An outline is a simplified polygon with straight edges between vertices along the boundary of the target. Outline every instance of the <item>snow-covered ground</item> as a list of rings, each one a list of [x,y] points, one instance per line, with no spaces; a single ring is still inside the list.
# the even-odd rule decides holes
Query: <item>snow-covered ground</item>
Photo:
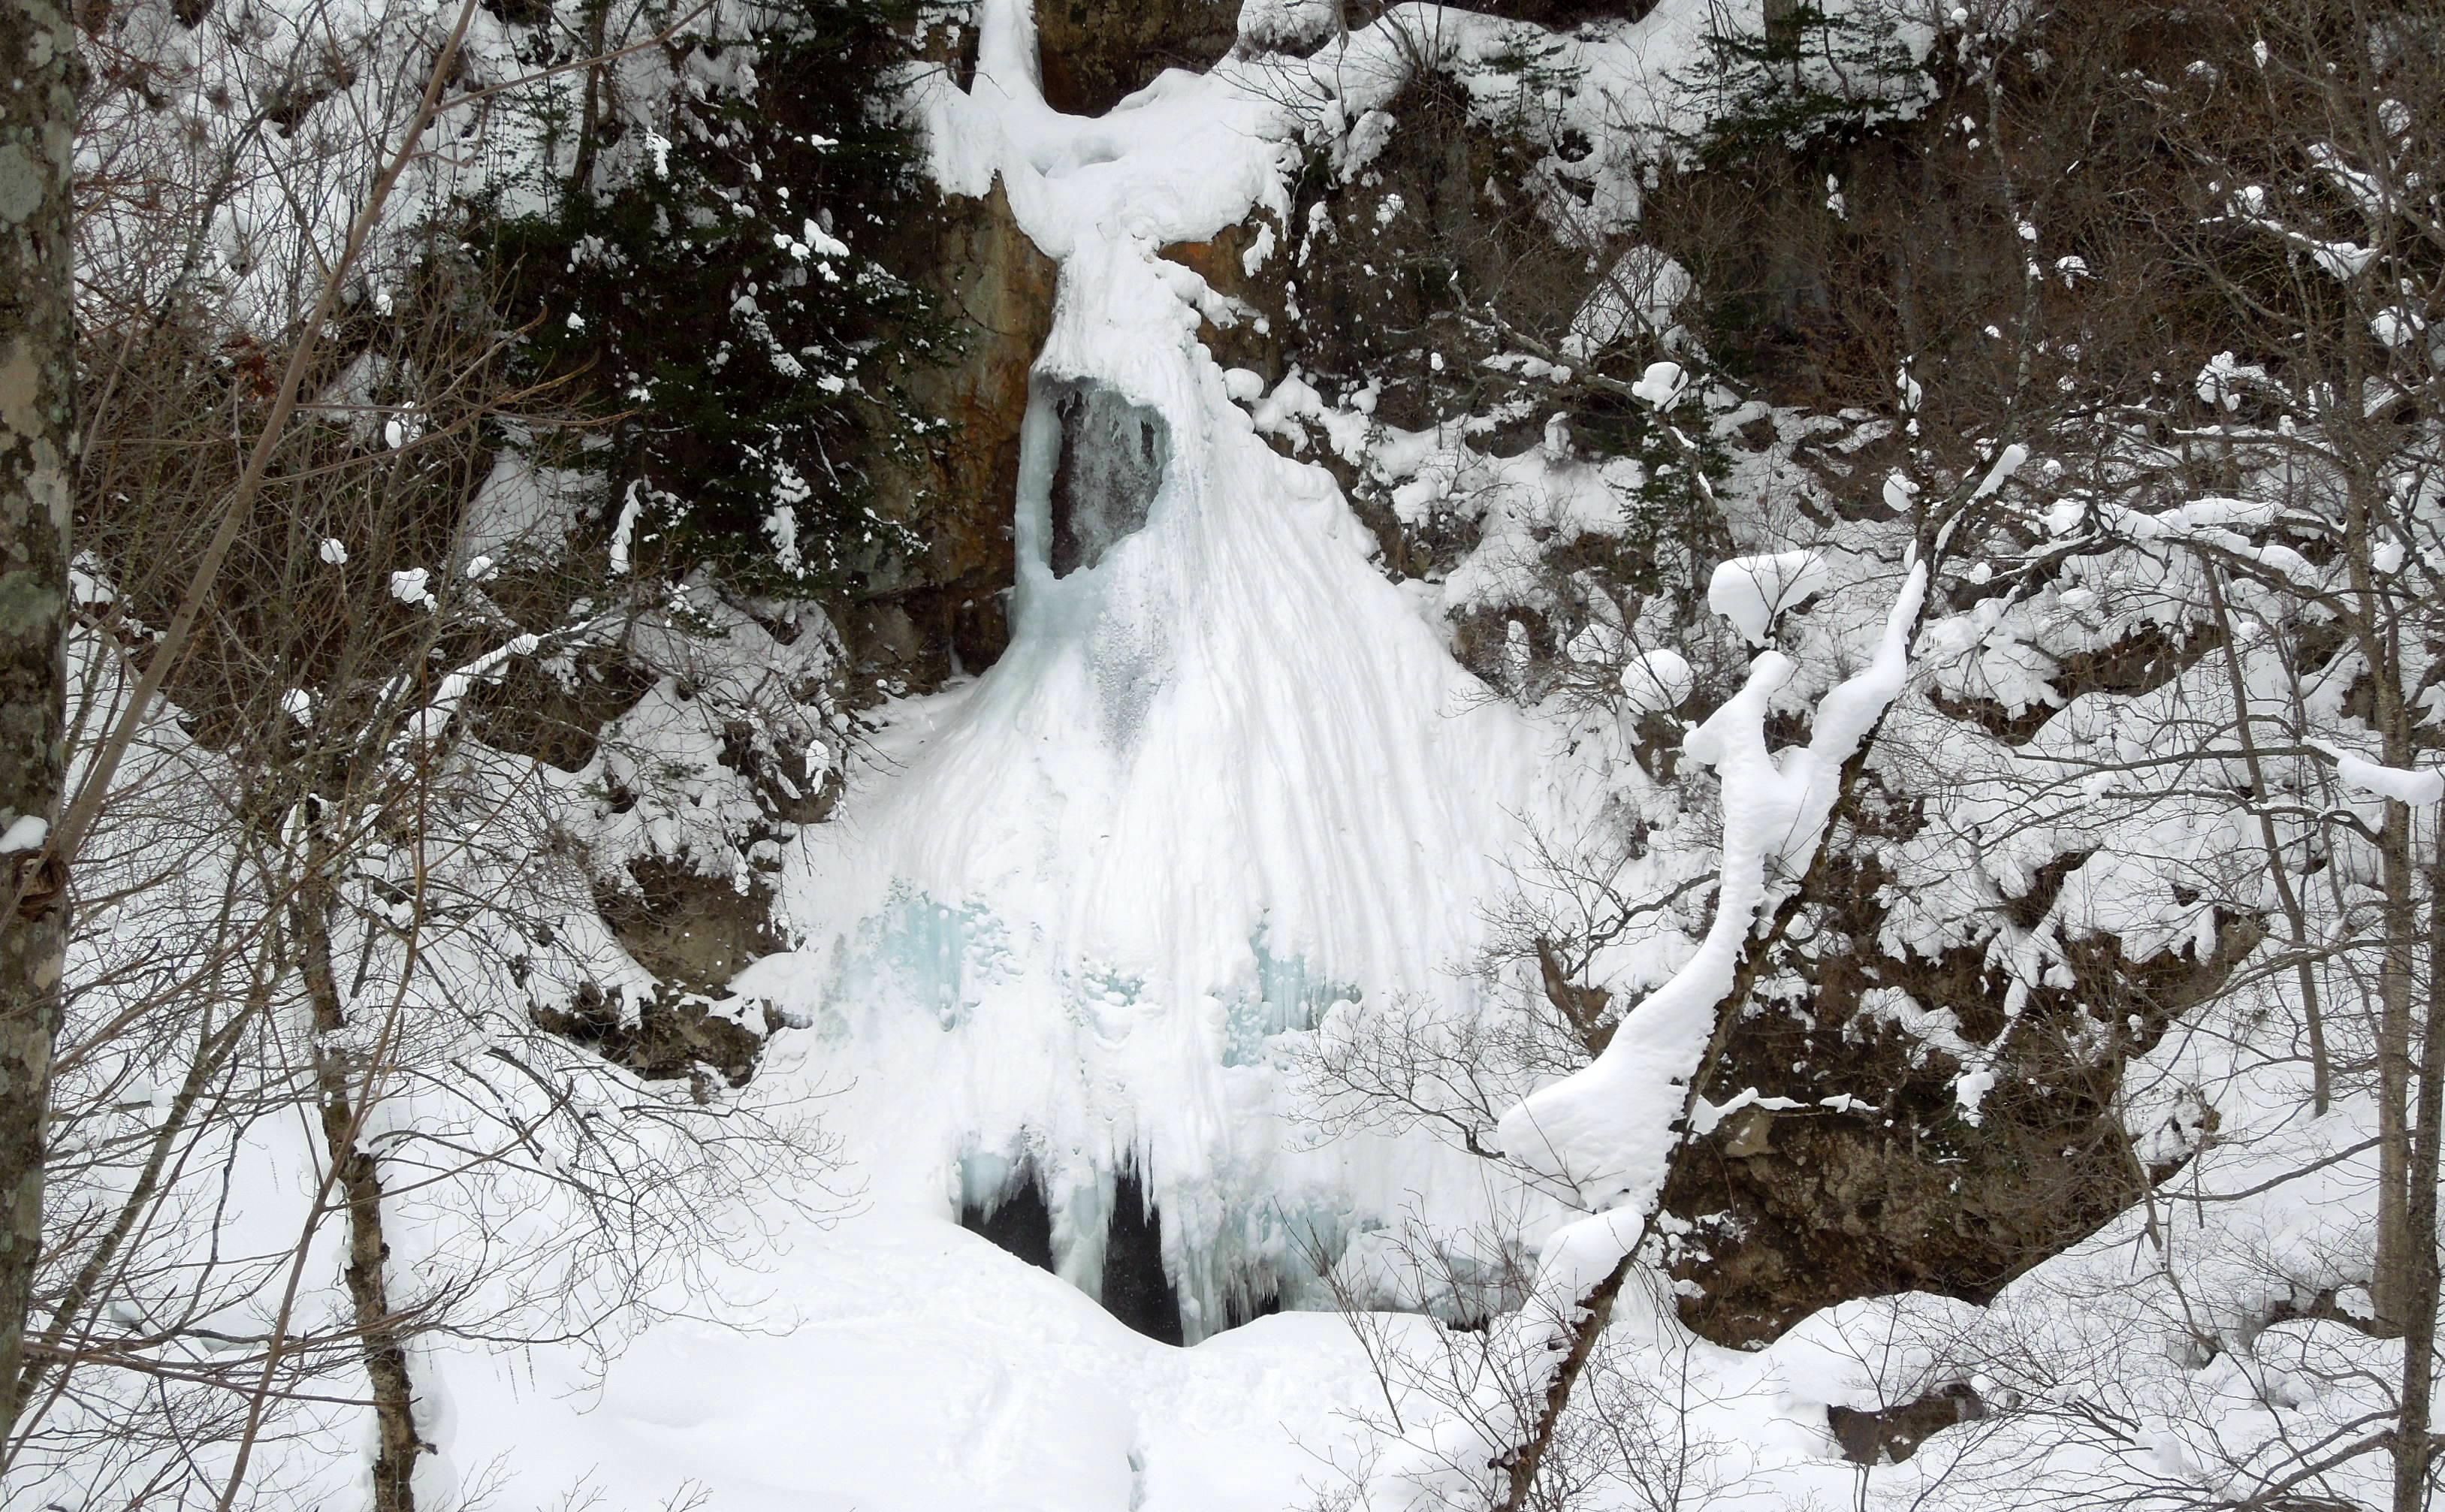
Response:
[[[1299,1505],[1325,1455],[1346,1451],[1372,1382],[1353,1336],[1335,1315],[1310,1313],[1266,1317],[1186,1350],[1161,1345],[1125,1327],[1068,1282],[1018,1261],[930,1209],[876,1206],[833,1227],[792,1233],[762,1281],[772,1300],[720,1325],[665,1323],[638,1339],[595,1391],[575,1385],[575,1362],[546,1352],[516,1371],[488,1352],[435,1355],[451,1467],[469,1478],[497,1467],[508,1505],[550,1504],[569,1487],[595,1487],[618,1506],[651,1507],[700,1486],[714,1507],[747,1512],[1130,1512],[1130,1508],[1203,1512]]]

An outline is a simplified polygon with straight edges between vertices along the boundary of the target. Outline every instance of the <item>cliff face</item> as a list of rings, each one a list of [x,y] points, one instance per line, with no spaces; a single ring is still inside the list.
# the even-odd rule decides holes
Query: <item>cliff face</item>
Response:
[[[1115,5],[1104,0],[1052,0],[1036,10],[1046,103],[1066,114],[1099,117],[1169,67],[1202,72],[1222,57],[1236,40],[1239,7],[1228,0],[1158,0],[1147,5]]]
[[[1930,960],[1882,945],[1877,825],[1910,825],[1906,802],[1865,794],[1807,909],[1808,947],[1783,947],[1778,997],[1736,1015],[1701,1091],[1715,1101],[1797,1096],[1801,1111],[1747,1111],[1693,1141],[1664,1198],[1684,1229],[1670,1259],[1687,1323],[1710,1341],[1755,1347],[1824,1306],[1912,1288],[1980,1300],[2116,1215],[2167,1170],[2137,1162],[2115,1112],[2121,1064],[2147,1053],[2173,1017],[2211,995],[2258,936],[2251,922],[2229,919],[2211,948],[2131,962],[2110,938],[2088,943],[2076,982],[2012,1005],[2013,1042],[2004,1051],[2010,977],[1969,946]],[[1412,432],[1470,425],[1494,456],[1535,449],[1546,428],[1533,387],[1488,364],[1523,335],[1558,344],[1636,233],[1584,243],[1535,209],[1540,122],[1483,121],[1456,81],[1428,70],[1383,103],[1399,127],[1357,170],[1336,171],[1330,147],[1310,147],[1286,206],[1163,252],[1223,299],[1198,325],[1198,342],[1226,369],[1367,397],[1364,423]],[[976,328],[976,348],[936,384],[961,430],[929,485],[956,502],[928,567],[943,578],[869,612],[895,625],[905,669],[985,664],[980,618],[980,588],[1011,580],[1005,503],[1013,495],[1031,357],[1049,328],[1053,266],[1027,251],[998,189],[986,200],[955,200],[937,258]],[[1735,342],[1774,398],[1825,401],[1831,373],[1894,336],[1848,324],[1884,296],[1887,272],[1806,229],[1820,203],[1736,217],[1736,246],[1689,188],[1657,201],[1666,251],[1716,268],[1742,295],[1672,310],[1672,318]],[[1056,1],[1037,16],[1048,103],[1067,113],[1099,114],[1167,66],[1205,66],[1231,43],[1227,17],[1213,8]],[[1558,662],[1590,615],[1552,587],[1611,567],[1615,581],[1637,576],[1592,537],[1551,539],[1516,597],[1476,601],[1444,622],[1453,652],[1497,686],[1523,630],[1532,655]],[[1276,438],[1278,447],[1327,466],[1373,536],[1376,563],[1392,581],[1444,582],[1485,539],[1465,512],[1405,512],[1364,450]],[[1764,174],[1855,182],[1845,213],[1860,226],[1922,216],[1915,182],[1892,168],[1906,147],[1877,139],[1854,160],[1830,148]],[[1999,1045],[1998,1093],[1969,1119],[1952,1089],[1965,1067],[1862,1004],[1892,993],[1965,1026],[1966,1043]],[[2109,1051],[2082,1042],[2098,999],[2139,1007]],[[2059,699],[2121,689],[2115,658],[2089,658],[2097,681],[2061,678]],[[1588,372],[1626,383],[1647,357],[1581,351]],[[1524,18],[1558,27],[1635,20],[1634,12],[1588,8]],[[1665,618],[1692,623],[1697,581],[1663,589]],[[2014,906],[2037,924],[2062,880],[2057,869]],[[1572,392],[1583,434],[1613,397],[1583,385]],[[1822,474],[1840,509],[1886,512],[1872,496],[1844,502],[1841,476]],[[1962,233],[1941,233],[1950,268],[1967,261]],[[1670,738],[1657,732],[1655,755],[1671,789]]]
[[[2218,1014],[2273,1014],[2249,963],[2273,938],[2265,901],[2231,879],[2213,829],[2132,810],[2116,763],[2273,685],[2221,607],[2225,580],[2159,548],[2203,540],[2266,569],[2273,513],[2196,493],[2272,487],[2242,464],[2160,444],[2203,434],[2187,398],[2109,437],[2095,417],[2178,371],[2260,373],[2131,291],[2167,274],[2081,166],[2144,183],[2161,151],[2113,121],[2112,89],[2183,48],[2112,19],[2055,20],[2041,47],[1964,35],[1947,63],[1922,38],[1774,8],[1757,37],[1715,34],[1716,8],[1547,7],[1502,17],[1055,0],[1025,25],[1005,6],[937,41],[943,76],[912,89],[952,191],[896,227],[888,259],[938,296],[961,330],[954,360],[902,375],[928,441],[914,458],[865,460],[924,546],[837,607],[843,699],[864,738],[743,908],[655,897],[607,910],[639,962],[709,990],[733,969],[773,1024],[814,1025],[827,1066],[936,1094],[856,1104],[905,1144],[882,1178],[1092,1297],[1148,1337],[1184,1343],[1283,1309],[1387,1308],[1479,1327],[1517,1307],[1535,1249],[1608,1179],[1545,1169],[1502,1123],[1523,1096],[1586,1071],[1714,936],[1734,875],[1721,719],[1743,719],[1795,771],[1915,567],[1933,572],[1906,688],[1838,785],[1823,848],[1768,858],[1741,971],[1685,1076],[1642,1252],[1689,1339],[1794,1360],[1864,1305],[1985,1308],[2130,1237],[2135,1210],[2258,1107],[2202,1092]],[[1795,1409],[1862,1464],[1986,1410],[1970,1366],[1929,1365],[1904,1386]],[[756,1060],[748,1031],[645,1036],[581,1012],[558,1027],[658,1075],[692,1057],[737,1077]],[[2345,677],[2337,633],[2314,631],[2302,664]],[[1804,40],[1861,70],[1829,85],[1793,47]],[[2250,1294],[2246,1333],[2300,1305]],[[2377,699],[2355,681],[2337,709],[2366,719]],[[2244,412],[2201,377],[2198,404]]]
[[[934,294],[953,324],[958,352],[946,364],[913,367],[904,378],[911,401],[933,427],[921,463],[882,458],[884,504],[904,518],[924,520],[925,553],[840,617],[858,677],[896,681],[904,690],[931,690],[956,673],[975,674],[990,666],[1009,643],[1009,593],[1016,578],[1010,503],[1017,490],[1021,426],[1027,410],[1031,368],[1051,327],[1056,268],[1019,230],[999,183],[982,198],[950,196],[899,225],[886,259]]]
[[[1822,1308],[1907,1289],[1987,1303],[2010,1281],[2093,1233],[2172,1173],[2172,1166],[2137,1152],[2119,1110],[2125,1069],[2155,1047],[2181,1014],[2214,994],[2264,936],[2255,920],[2228,921],[2204,956],[2195,947],[2134,964],[2107,939],[2087,943],[2078,983],[2031,995],[2005,1037],[2006,980],[1968,951],[1932,961],[1881,950],[1857,881],[1852,901],[1826,907],[1818,949],[1790,964],[1800,1011],[1745,1013],[1728,1031],[1706,1095],[1726,1105],[1750,1089],[1798,1104],[1788,1112],[1749,1107],[1692,1142],[1666,1191],[1665,1208],[1689,1225],[1670,1268],[1690,1285],[1679,1312],[1693,1332],[1717,1342],[1754,1349]],[[1955,1093],[1958,1068],[1869,1008],[1868,996],[1880,988],[1959,1020],[1969,1042],[1997,1045],[1996,1086],[1969,1119]],[[2105,1054],[2093,1045],[2091,1005],[2101,999],[2134,1010]]]
[[[922,467],[880,458],[887,508],[924,523],[926,554],[841,613],[841,626],[862,678],[888,679],[905,692],[934,689],[956,673],[973,674],[988,668],[1009,644],[1009,597],[1015,579],[1010,504],[1017,493],[1021,426],[1028,409],[1030,370],[1052,327],[1056,267],[1020,231],[999,182],[981,197],[951,195],[899,222],[883,260],[936,296],[957,331],[960,353],[944,365],[912,367],[905,377],[911,401],[938,427]],[[1042,7],[1036,17],[1046,103],[1068,115],[1100,116],[1167,68],[1204,69],[1224,55],[1236,39],[1237,7],[1213,0],[1171,0],[1137,7],[1081,1]],[[976,44],[973,17],[938,20],[927,54],[934,66],[974,74]]]

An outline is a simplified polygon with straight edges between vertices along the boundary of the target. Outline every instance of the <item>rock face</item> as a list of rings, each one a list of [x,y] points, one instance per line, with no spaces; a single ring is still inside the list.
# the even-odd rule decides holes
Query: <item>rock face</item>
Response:
[[[1071,114],[1100,116],[1169,66],[1202,70],[1220,59],[1236,41],[1239,0],[1147,0],[1131,5],[1107,0],[1039,0],[1036,10],[1045,99],[1055,109]]]
[[[1006,595],[1016,573],[1010,510],[1017,486],[1020,429],[1029,404],[1029,370],[1050,328],[1057,267],[1019,230],[999,182],[983,199],[948,196],[905,219],[903,239],[888,257],[897,270],[932,289],[960,330],[964,349],[944,366],[913,369],[901,378],[916,405],[940,423],[924,456],[877,462],[885,506],[922,524],[928,553],[839,618],[858,671],[920,690],[992,664],[1009,642]]]
[[[1805,987],[1805,1002],[1754,1001],[1731,1028],[1704,1091],[1718,1105],[1749,1091],[1807,1105],[1782,1113],[1749,1109],[1690,1144],[1665,1194],[1665,1209],[1686,1226],[1670,1269],[1696,1289],[1680,1305],[1685,1323],[1707,1339],[1736,1347],[1766,1343],[1816,1310],[1847,1299],[1914,1288],[1983,1302],[2014,1277],[2096,1229],[2167,1173],[2138,1161],[2113,1105],[2126,1059],[2151,1047],[2174,1014],[2212,992],[2253,942],[2252,925],[2230,921],[2212,952],[2133,964],[2108,941],[2090,946],[2073,987],[2039,989],[2006,1030],[2005,980],[1975,951],[1933,961],[1892,958],[1879,945],[1878,879],[1868,863],[1839,859],[1812,889],[1810,948],[1787,950],[1778,974]],[[1362,173],[1339,179],[1316,163],[1296,188],[1290,225],[1260,237],[1257,221],[1165,252],[1258,317],[1199,332],[1220,362],[1277,383],[1293,368],[1329,395],[1372,386],[1375,419],[1411,430],[1461,414],[1494,415],[1519,394],[1483,365],[1497,345],[1468,309],[1496,305],[1513,327],[1555,339],[1592,285],[1584,254],[1564,252],[1518,190],[1529,167],[1521,146],[1478,125],[1446,84],[1415,83],[1387,108],[1401,125]],[[1433,576],[1476,543],[1385,509],[1362,472],[1320,446],[1304,454],[1335,473],[1390,576]],[[1866,995],[1882,987],[1955,1017],[1971,1043],[1993,1049],[1996,1085],[1968,1117],[1954,1089],[1964,1067],[1864,1010]],[[1548,627],[1550,610],[1522,603],[1454,625],[1454,654],[1476,670],[1492,663],[1515,624],[1536,644],[1565,639],[1570,626]],[[2145,677],[2123,676],[2102,657],[2067,672],[2062,694],[2148,684],[2181,658],[2149,659]],[[1503,455],[1530,446],[1552,401],[1484,441]],[[1599,434],[1602,394],[1574,394],[1575,429]],[[2060,869],[2019,907],[2033,925],[2062,882]],[[1777,398],[1821,399],[1825,390],[1778,370]],[[1797,314],[1778,325],[1804,345],[1815,330]],[[1589,564],[1563,553],[1548,563],[1558,579]],[[1667,781],[1674,738],[1655,740]]]
[[[647,1081],[689,1079],[700,1102],[714,1095],[716,1074],[732,1087],[743,1086],[753,1077],[762,1051],[764,1036],[711,1012],[711,999],[692,993],[649,1000],[630,1012],[617,999],[589,987],[569,1009],[537,1009],[533,1021],[545,1031],[564,1036],[623,1065]],[[767,1015],[766,1033],[781,1027],[777,1016]]]
[[[1877,876],[1838,857],[1809,905],[1813,944],[1768,974],[1807,984],[1805,1006],[1756,1001],[1730,1029],[1703,1091],[1718,1104],[1749,1091],[1802,1108],[1744,1111],[1689,1147],[1663,1198],[1684,1230],[1670,1263],[1689,1328],[1719,1344],[1760,1345],[1827,1304],[1911,1288],[1983,1301],[2012,1278],[2090,1232],[2169,1171],[2140,1163],[2113,1106],[2124,1063],[2223,980],[2253,940],[2234,922],[2208,953],[2136,965],[2100,943],[2071,987],[2038,990],[2007,1027],[2004,982],[1976,951],[1934,961],[1892,958],[1878,948]],[[1505,455],[1540,442],[1545,410],[1512,402],[1532,390],[1485,364],[1505,340],[1469,311],[1498,304],[1510,324],[1556,346],[1597,278],[1596,258],[1557,242],[1521,186],[1545,146],[1488,132],[1449,80],[1419,79],[1388,107],[1401,126],[1360,173],[1339,177],[1313,156],[1282,224],[1267,214],[1164,252],[1244,313],[1199,331],[1217,361],[1275,385],[1293,371],[1334,396],[1367,390],[1380,420],[1413,430],[1460,415],[1521,414],[1487,432],[1484,449]],[[929,413],[948,422],[920,463],[887,470],[888,492],[927,532],[930,551],[842,622],[859,668],[918,691],[991,663],[1008,642],[1003,597],[1016,573],[1010,517],[1033,363],[1050,329],[1056,269],[1020,232],[999,189],[912,217],[898,267],[938,290],[969,341],[957,362],[905,380]],[[1146,520],[1168,457],[1163,419],[1096,385],[1055,382],[1049,397],[1061,438],[1051,488],[1050,568],[1057,577],[1091,569]],[[1047,102],[1069,114],[1103,114],[1168,66],[1205,67],[1233,46],[1237,0],[1040,0],[1037,16]],[[1830,304],[1807,247],[1790,238],[1740,278],[1776,294],[1748,354],[1761,391],[1792,401],[1824,401],[1833,335],[1810,322]],[[1113,1215],[1103,1300],[1143,1332],[1176,1338],[1177,1307],[1160,1260],[1160,1219],[1130,1186]],[[1440,573],[1476,543],[1458,528],[1397,519],[1355,465],[1319,446],[1303,454],[1335,472],[1393,579]],[[1964,1068],[1862,1006],[1881,987],[1954,1017],[1968,1040],[1993,1050],[1996,1085],[1969,1117],[1954,1086]],[[1905,1457],[1921,1436],[1974,1409],[1955,1392],[1858,1421],[1843,1441],[1853,1458]],[[1002,1202],[964,1212],[968,1225],[1036,1263],[1050,1264],[1050,1221],[1040,1190],[1022,1180]],[[1454,651],[1469,665],[1490,661],[1516,621],[1549,641],[1540,612],[1525,607],[1454,626]],[[1259,45],[1303,50],[1340,23],[1326,8],[1276,3]],[[1553,26],[1644,12],[1650,6],[1548,0],[1516,13]],[[1569,400],[1592,438],[1606,420],[1600,389]],[[2066,669],[2084,688],[2109,685],[2103,665]],[[1648,233],[1667,247],[1679,222],[1659,213]]]
[[[984,198],[936,196],[901,218],[898,242],[884,251],[894,271],[931,290],[954,323],[961,347],[947,361],[893,375],[919,411],[935,422],[922,451],[892,453],[878,445],[857,461],[876,479],[877,508],[913,523],[927,543],[923,557],[880,568],[860,599],[832,608],[849,661],[832,695],[851,708],[895,694],[924,692],[992,664],[1008,644],[1007,594],[1016,574],[1011,515],[1033,364],[1051,325],[1056,270],[1017,226],[999,183]],[[742,967],[784,945],[772,922],[769,889],[737,892],[725,879],[701,877],[681,865],[646,860],[630,867],[634,888],[602,888],[596,900],[607,924],[632,957],[665,984],[663,997],[633,1013],[600,994],[541,1022],[652,1079],[717,1074],[737,1085],[754,1075],[762,1037],[704,1009]],[[487,739],[573,771],[591,756],[604,722],[630,704],[651,681],[611,658],[565,687],[533,674],[479,694]],[[781,825],[820,822],[837,793],[837,783],[794,798],[764,793],[766,816]]]
[[[1833,866],[1821,891],[1859,902],[1822,909],[1805,1014],[1756,1003],[1732,1027],[1705,1095],[1719,1105],[1750,1089],[1801,1104],[1783,1112],[1746,1108],[1689,1146],[1665,1191],[1665,1209],[1689,1225],[1670,1268],[1699,1290],[1681,1300],[1683,1321],[1714,1342],[1743,1347],[1767,1343],[1813,1311],[1846,1299],[1916,1289],[1985,1303],[2008,1280],[2098,1228],[2175,1167],[2150,1167],[2135,1149],[2114,1103],[2126,1061],[2149,1050],[2178,1013],[2212,993],[2261,937],[2255,921],[2226,921],[2214,949],[2128,962],[2111,940],[2081,943],[2072,985],[2035,988],[2014,1021],[2001,1014],[2007,984],[1980,949],[1897,959],[1877,948],[1873,879],[1858,868]],[[1963,1066],[1863,1009],[1867,992],[1895,987],[1928,1009],[1951,1012],[1967,1040],[1992,1050],[1994,1084],[1969,1115],[1955,1089]],[[2020,906],[2043,912],[2066,866]]]
[[[596,905],[631,957],[663,982],[682,992],[719,995],[746,965],[783,947],[784,941],[771,922],[771,891],[759,886],[741,891],[726,878],[700,875],[681,862],[641,858],[626,868],[637,886],[634,891],[597,887]]]
[[[1953,1382],[1908,1403],[1874,1411],[1857,1409],[1838,1405],[1828,1409],[1828,1425],[1846,1459],[1859,1465],[1908,1460],[1927,1439],[1944,1428],[1988,1416],[1988,1405],[1969,1382]]]
[[[1473,311],[1499,303],[1510,324],[1551,336],[1564,328],[1597,280],[1586,250],[1563,246],[1524,188],[1544,148],[1521,135],[1499,133],[1472,116],[1465,89],[1432,74],[1409,83],[1384,109],[1399,124],[1361,170],[1344,177],[1316,150],[1294,184],[1286,223],[1264,213],[1204,242],[1171,246],[1163,252],[1250,313],[1231,324],[1202,326],[1200,335],[1222,365],[1253,370],[1270,387],[1293,370],[1331,400],[1368,391],[1376,420],[1416,431],[1465,415],[1496,418],[1480,447],[1506,457],[1540,442],[1551,405],[1550,385],[1528,383],[1484,363],[1506,345]],[[1328,446],[1301,454],[1331,471],[1375,543],[1384,571],[1396,582],[1448,569],[1477,540],[1472,531],[1450,520],[1400,522],[1380,485]],[[1464,643],[1461,661],[1482,674],[1492,657]],[[1507,626],[1499,621],[1480,636],[1500,651]]]

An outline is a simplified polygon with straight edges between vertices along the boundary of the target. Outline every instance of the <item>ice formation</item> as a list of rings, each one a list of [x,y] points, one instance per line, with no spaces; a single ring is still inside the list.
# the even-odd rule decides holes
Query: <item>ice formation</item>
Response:
[[[1103,121],[1060,117],[1041,103],[1028,8],[1000,0],[986,6],[975,88],[939,90],[927,103],[941,174],[956,188],[980,194],[998,176],[1024,230],[1062,265],[1052,336],[1036,365],[1016,517],[1018,571],[1010,650],[975,682],[899,711],[852,783],[836,819],[797,843],[782,899],[801,949],[759,963],[737,986],[820,1027],[810,1066],[861,1078],[843,1127],[888,1130],[889,1147],[862,1149],[878,1190],[987,1213],[1040,1184],[1055,1268],[1092,1295],[1101,1293],[1119,1185],[1143,1184],[1190,1341],[1247,1314],[1307,1270],[1299,1250],[1390,1212],[1450,1156],[1380,1144],[1305,1156],[1287,1152],[1267,1042],[1345,998],[1463,992],[1447,969],[1466,954],[1538,761],[1531,727],[1478,686],[1368,559],[1368,540],[1325,473],[1269,448],[1196,338],[1198,289],[1160,249],[1205,238],[1279,196],[1280,107],[1221,78],[1167,74]]]

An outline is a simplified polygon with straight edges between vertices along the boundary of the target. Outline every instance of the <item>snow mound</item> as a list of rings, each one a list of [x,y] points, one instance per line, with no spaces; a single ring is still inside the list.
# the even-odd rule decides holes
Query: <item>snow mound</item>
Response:
[[[1765,645],[1775,617],[1823,591],[1830,578],[1820,552],[1800,550],[1731,559],[1720,564],[1710,578],[1708,602],[1711,610],[1728,620],[1752,645]]]

